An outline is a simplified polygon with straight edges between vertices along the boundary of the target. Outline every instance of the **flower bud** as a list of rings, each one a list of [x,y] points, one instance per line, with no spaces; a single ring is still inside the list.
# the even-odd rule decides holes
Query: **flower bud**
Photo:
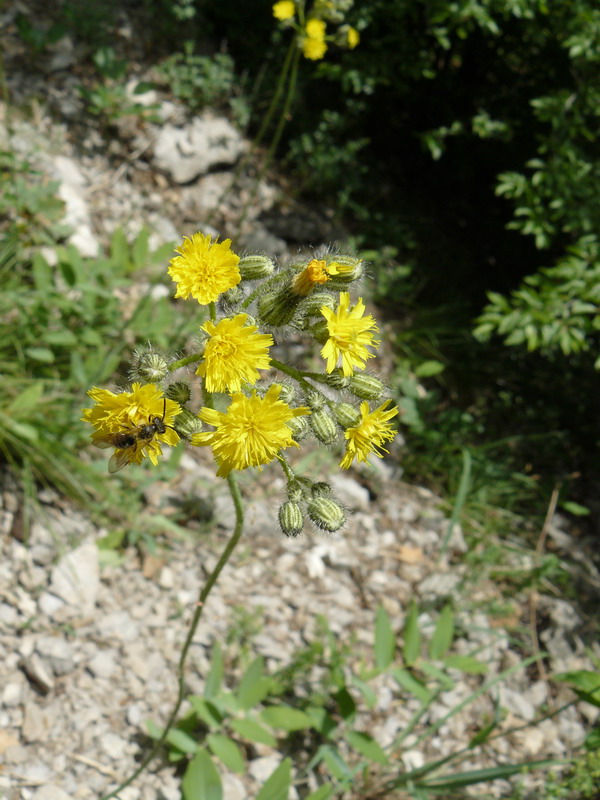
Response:
[[[331,414],[324,408],[313,412],[309,419],[309,424],[316,438],[322,443],[327,445],[332,443],[336,440],[338,432],[337,426],[335,421]]]
[[[326,382],[328,386],[339,391],[344,390],[348,387],[348,383],[349,379],[343,375],[340,368],[335,368],[333,372],[326,376]]]
[[[178,381],[168,385],[165,392],[165,396],[169,399],[173,400],[181,406],[185,406],[189,402],[191,395],[191,390],[189,384],[183,381]]]
[[[150,346],[134,352],[131,366],[129,372],[130,377],[134,380],[140,380],[146,383],[158,383],[164,379],[168,373],[168,367],[166,359],[159,353]]]
[[[386,391],[386,386],[382,381],[373,375],[368,373],[355,373],[348,378],[348,388],[350,392],[361,399],[370,400],[377,400],[381,398]]]
[[[338,256],[329,262],[328,267],[332,274],[331,280],[327,287],[336,290],[346,290],[349,284],[361,278],[364,273],[363,260],[361,259],[349,256]]]
[[[313,412],[321,409],[325,407],[327,403],[326,399],[319,391],[315,390],[308,390],[305,395],[305,402]]]
[[[298,442],[304,438],[308,432],[308,424],[306,416],[294,417],[287,421],[286,424],[291,430],[294,440]]]
[[[346,429],[354,427],[358,424],[361,418],[360,412],[351,404],[343,402],[335,403],[333,408],[335,417],[338,423],[342,428]]]
[[[345,513],[340,504],[328,497],[317,496],[310,500],[307,507],[307,511],[310,519],[318,528],[332,533],[340,529],[345,524]]]
[[[256,255],[250,255],[241,258],[238,263],[238,267],[242,280],[259,280],[268,277],[274,272],[275,266],[272,260],[266,256]]]
[[[314,292],[302,302],[302,311],[308,316],[321,316],[321,308],[325,306],[333,310],[335,307],[335,300],[332,294],[325,292]]]
[[[287,501],[280,507],[278,516],[281,529],[284,535],[290,538],[297,537],[302,531],[304,520],[301,508],[297,502]]]
[[[290,293],[288,289],[281,289],[283,290],[269,292],[261,297],[258,303],[259,318],[261,322],[274,327],[280,327],[290,322],[294,316],[301,298]]]
[[[311,493],[313,497],[330,497],[332,489],[330,485],[325,482],[322,481],[313,483],[311,489]]]
[[[327,325],[327,320],[320,320],[314,324],[309,327],[309,332],[317,342],[321,344],[325,344],[330,337],[329,331]]]
[[[222,295],[221,300],[223,304],[230,307],[234,307],[238,305],[244,298],[244,291],[238,286],[234,286]]]
[[[185,408],[174,418],[173,427],[182,438],[189,440],[193,435],[202,431],[203,425],[201,421],[197,415]]]
[[[289,405],[294,399],[296,395],[296,387],[290,383],[283,383],[278,385],[282,386],[281,387],[281,391],[279,397],[281,401],[286,403]]]
[[[295,480],[289,482],[287,488],[288,500],[294,503],[298,503],[302,500],[304,496],[304,492],[299,482]]]

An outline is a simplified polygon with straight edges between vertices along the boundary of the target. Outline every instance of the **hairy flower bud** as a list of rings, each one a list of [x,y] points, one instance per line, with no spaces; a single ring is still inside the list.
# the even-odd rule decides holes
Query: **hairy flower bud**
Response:
[[[173,426],[177,433],[183,438],[189,440],[192,436],[194,434],[201,432],[203,428],[203,424],[197,415],[187,409],[184,408],[175,418]]]
[[[355,257],[340,255],[331,260],[328,265],[333,274],[329,284],[329,288],[337,290],[346,290],[349,284],[361,278],[364,272],[363,260]]]
[[[306,417],[302,416],[303,417],[294,417],[288,420],[286,424],[292,432],[293,439],[297,442],[301,441],[305,437],[308,432],[309,426]]]
[[[359,422],[361,418],[360,412],[355,407],[348,403],[343,402],[335,403],[333,408],[335,417],[340,426],[345,429],[355,427]]]
[[[345,376],[343,374],[340,368],[335,368],[333,372],[326,376],[326,382],[328,386],[339,391],[345,390],[348,386],[349,379]]]
[[[325,306],[333,310],[335,306],[335,300],[332,294],[325,292],[314,292],[302,302],[301,309],[308,316],[321,316],[321,308]]]
[[[280,384],[281,388],[279,399],[283,402],[287,403],[288,405],[292,403],[295,398],[296,394],[296,387],[292,384],[287,382]]]
[[[313,412],[321,409],[325,407],[328,402],[322,393],[316,390],[308,390],[305,395],[305,402]]]
[[[332,489],[330,485],[323,481],[313,483],[311,490],[311,495],[314,497],[330,497]]]
[[[318,496],[312,498],[307,505],[307,512],[311,520],[318,528],[332,533],[340,529],[345,524],[345,512],[341,505],[329,497]]]
[[[259,280],[269,277],[274,271],[275,267],[273,262],[269,257],[258,255],[250,255],[241,258],[237,265],[243,280]]]
[[[287,486],[287,490],[288,500],[294,503],[299,503],[303,499],[304,495],[304,491],[300,483],[296,480],[291,480]]]
[[[336,440],[338,432],[336,423],[332,415],[324,408],[312,412],[309,421],[310,426],[316,438],[324,444],[328,445],[332,443]]]
[[[168,385],[165,392],[166,397],[175,401],[181,406],[185,406],[189,402],[191,395],[191,390],[189,384],[183,381],[177,381]]]
[[[158,383],[164,379],[168,373],[168,365],[166,359],[159,353],[150,346],[134,352],[131,366],[129,372],[131,379],[141,381],[144,383]]]
[[[350,392],[361,399],[370,400],[378,400],[385,394],[386,390],[385,384],[375,376],[368,373],[355,373],[348,378],[348,388]]]
[[[258,306],[259,318],[261,322],[274,327],[280,327],[290,322],[294,316],[301,298],[290,293],[288,289],[269,292],[262,296],[258,302]]]
[[[328,329],[327,322],[324,320],[320,320],[314,324],[309,327],[309,332],[317,342],[321,344],[325,344],[329,338],[330,335]]]
[[[287,501],[279,508],[279,523],[283,534],[289,538],[297,537],[302,531],[304,520],[300,505],[296,502],[291,501]]]

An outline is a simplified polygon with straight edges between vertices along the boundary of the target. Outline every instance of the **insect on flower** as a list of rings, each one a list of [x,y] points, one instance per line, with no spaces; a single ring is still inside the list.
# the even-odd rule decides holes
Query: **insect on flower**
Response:
[[[95,447],[104,448],[115,447],[115,452],[111,457],[108,464],[108,470],[111,474],[119,471],[124,467],[136,460],[136,456],[141,449],[148,445],[157,434],[162,435],[172,426],[165,424],[166,406],[166,399],[165,397],[162,417],[150,416],[147,424],[135,426],[104,436],[106,437],[94,440]]]

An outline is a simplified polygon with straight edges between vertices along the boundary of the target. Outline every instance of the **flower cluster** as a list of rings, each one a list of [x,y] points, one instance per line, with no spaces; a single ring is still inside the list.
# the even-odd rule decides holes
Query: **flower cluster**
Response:
[[[310,436],[326,446],[345,446],[339,466],[347,470],[355,461],[366,462],[370,456],[382,457],[395,434],[390,422],[399,411],[383,398],[387,388],[377,376],[365,370],[366,362],[375,357],[380,342],[378,325],[360,297],[352,302],[350,289],[364,275],[364,264],[360,258],[325,251],[280,267],[264,255],[237,256],[228,239],[220,242],[198,232],[178,246],[168,271],[176,286],[175,297],[194,298],[208,313],[200,325],[196,351],[178,360],[170,360],[149,346],[135,353],[130,372],[133,383],[130,390],[117,393],[97,387],[88,392],[96,405],[84,411],[83,419],[93,425],[92,442],[98,446],[114,448],[108,469],[114,472],[131,463],[139,464],[147,457],[156,465],[162,443],[173,447],[183,438],[193,447],[210,447],[217,465],[217,475],[226,479],[232,471],[279,462],[287,481],[287,499],[280,508],[279,522],[286,536],[299,535],[306,516],[320,529],[333,533],[345,523],[345,512],[328,485],[296,474],[284,452]],[[300,333],[317,345],[321,368],[305,370],[278,360],[276,347],[293,332]],[[172,371],[191,365],[200,383],[205,403],[198,412],[189,407],[193,393],[188,380],[168,381]]]
[[[316,0],[307,14],[304,0],[280,0],[273,5],[273,16],[285,26],[294,28],[303,54],[307,59],[316,61],[324,58],[330,42],[349,49],[354,49],[359,43],[361,37],[355,28],[347,24],[343,24],[346,14],[353,5],[353,0]],[[327,24],[338,26],[334,33],[327,33]]]

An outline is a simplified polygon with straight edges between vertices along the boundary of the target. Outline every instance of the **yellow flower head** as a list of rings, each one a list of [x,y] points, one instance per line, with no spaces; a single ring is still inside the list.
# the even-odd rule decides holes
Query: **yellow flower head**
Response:
[[[231,251],[231,240],[227,239],[222,242],[211,242],[211,236],[197,233],[190,238],[184,237],[183,244],[175,249],[179,255],[170,260],[169,274],[177,286],[175,297],[193,297],[201,304],[205,305],[216,301],[220,294],[237,285],[242,279],[238,268],[239,256]]]
[[[327,372],[331,373],[335,368],[340,357],[343,376],[351,376],[355,369],[363,369],[367,360],[375,355],[368,351],[367,347],[377,347],[381,341],[374,337],[373,332],[379,332],[375,319],[370,315],[363,317],[365,306],[363,301],[360,297],[355,306],[350,309],[350,294],[342,291],[338,308],[334,311],[325,306],[321,306],[321,312],[326,319],[327,329],[330,336],[321,351],[321,355],[327,360]]]
[[[95,403],[94,407],[83,410],[83,420],[90,423],[95,429],[91,436],[94,444],[100,447],[115,447],[116,465],[115,471],[128,463],[140,463],[147,456],[155,466],[158,462],[158,457],[162,454],[161,443],[174,447],[179,441],[179,436],[172,427],[174,419],[181,411],[179,404],[169,399],[164,398],[162,390],[155,384],[132,383],[131,391],[118,393],[94,387],[88,393]],[[144,430],[144,436],[140,436],[140,428],[151,425],[156,417],[163,423],[159,429],[166,428],[162,433],[151,427]],[[129,439],[133,442],[127,447],[118,444],[126,444]],[[128,435],[119,439],[122,433]]]
[[[315,285],[325,283],[330,280],[331,275],[338,274],[338,265],[333,262],[327,265],[325,260],[312,259],[304,269],[296,276],[292,282],[291,290],[293,294],[303,296],[308,295]]]
[[[349,49],[353,49],[359,44],[360,40],[360,36],[358,31],[354,27],[349,26],[347,30],[347,44]]]
[[[206,389],[210,392],[239,392],[245,382],[253,384],[260,378],[258,369],[268,369],[270,365],[268,350],[275,343],[271,335],[258,333],[258,326],[245,324],[249,316],[243,313],[231,318],[222,319],[218,324],[208,321],[201,327],[210,337],[206,343],[204,353],[204,359],[197,370],[197,374],[205,378]]]
[[[323,58],[327,50],[327,45],[325,41],[325,35],[326,25],[323,20],[315,19],[309,19],[306,25],[305,36],[302,45],[303,53],[305,57],[311,60],[319,60]]]
[[[381,458],[384,452],[389,452],[383,447],[383,443],[394,438],[395,432],[387,422],[398,414],[398,408],[386,409],[392,400],[387,400],[378,408],[370,413],[368,401],[362,402],[360,408],[362,418],[355,427],[349,428],[345,431],[345,438],[347,439],[346,452],[340,464],[341,468],[348,469],[355,458],[359,461],[366,461],[371,452]]]
[[[281,0],[274,4],[272,9],[274,17],[281,21],[285,21],[294,17],[295,13],[295,3],[291,0]]]
[[[193,445],[210,445],[213,449],[213,453],[219,467],[217,475],[226,478],[232,470],[242,470],[250,466],[260,466],[273,460],[279,451],[291,446],[298,446],[292,437],[292,432],[286,423],[295,417],[310,414],[310,409],[303,407],[294,409],[279,399],[282,387],[273,383],[263,397],[258,396],[255,390],[249,398],[241,393],[234,393],[227,411],[223,413],[209,408],[202,408],[199,415],[201,420],[215,427],[214,431],[194,434],[190,440]]]

